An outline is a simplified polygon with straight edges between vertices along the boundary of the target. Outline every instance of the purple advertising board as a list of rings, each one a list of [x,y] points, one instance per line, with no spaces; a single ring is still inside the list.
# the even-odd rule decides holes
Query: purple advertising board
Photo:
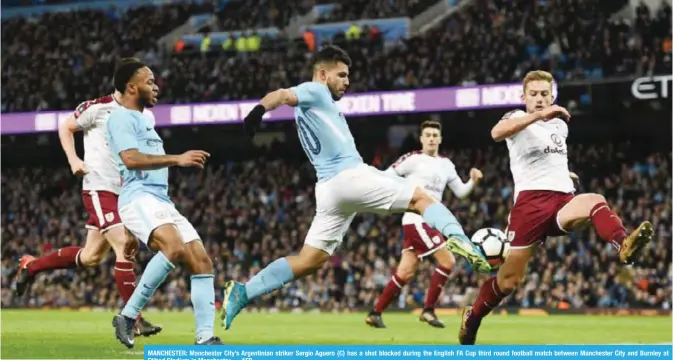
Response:
[[[344,114],[353,117],[394,114],[482,109],[521,106],[522,84],[501,84],[493,85],[436,88],[432,89],[393,91],[349,94],[338,103]],[[158,127],[188,125],[222,124],[242,122],[243,117],[257,104],[256,100],[200,103],[173,105],[158,105],[152,109]],[[8,113],[0,115],[0,134],[14,134],[57,131],[59,123],[65,120],[73,112],[65,111],[63,112],[40,112]],[[265,121],[275,121],[290,120],[294,118],[292,107],[283,106],[265,115]]]

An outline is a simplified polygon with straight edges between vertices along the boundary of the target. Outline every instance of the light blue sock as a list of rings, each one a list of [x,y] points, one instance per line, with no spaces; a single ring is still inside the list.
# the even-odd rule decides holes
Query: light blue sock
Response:
[[[209,339],[214,336],[213,329],[216,310],[215,305],[214,274],[201,274],[191,276],[191,300],[193,305],[196,328],[196,342],[200,343]]]
[[[163,283],[169,272],[175,267],[162,252],[158,252],[149,262],[134,292],[122,311],[121,314],[125,316],[133,319],[137,318],[143,308],[159,286]]]
[[[285,284],[294,279],[294,275],[288,261],[284,258],[276,260],[263,269],[245,284],[248,300],[251,300],[257,297],[273,291],[280,288]]]
[[[433,228],[441,232],[447,238],[452,236],[458,238],[463,241],[469,241],[462,227],[450,210],[440,203],[434,203],[426,209],[422,215],[425,222]]]

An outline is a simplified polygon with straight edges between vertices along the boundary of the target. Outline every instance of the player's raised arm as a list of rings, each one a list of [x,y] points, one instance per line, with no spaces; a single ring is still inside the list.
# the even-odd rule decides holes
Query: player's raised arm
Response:
[[[447,187],[449,187],[456,197],[462,199],[466,197],[473,191],[476,186],[481,180],[483,176],[482,172],[476,168],[472,168],[470,171],[470,178],[467,182],[463,182],[459,175],[453,169],[454,175],[447,184]]]
[[[492,129],[491,132],[492,138],[497,142],[504,140],[517,134],[535,122],[542,120],[550,120],[557,117],[561,117],[567,119],[571,118],[566,109],[557,105],[552,105],[552,106],[530,113],[526,113],[519,110],[507,113]]]
[[[209,154],[203,151],[197,150],[188,151],[180,155],[153,155],[140,152],[137,137],[138,124],[128,111],[122,110],[112,113],[108,122],[108,131],[111,149],[118,154],[126,167],[130,170],[151,170],[174,166],[191,167],[193,166],[203,168],[205,162]]]
[[[271,92],[261,99],[260,105],[264,107],[266,111],[271,111],[282,105],[295,106],[298,104],[298,98],[293,89],[278,89],[278,90]]]
[[[278,90],[268,93],[250,112],[244,119],[244,125],[246,134],[252,138],[262,121],[262,116],[268,111],[272,111],[282,105],[296,106],[298,103],[297,97],[293,90],[289,89],[278,89]]]
[[[268,111],[272,111],[283,105],[294,106],[311,106],[323,100],[329,101],[330,97],[328,88],[325,85],[313,82],[308,82],[289,89],[281,89],[268,93],[265,97],[261,99],[259,104],[253,108],[244,120],[245,131],[248,136],[253,137],[260,124],[261,124],[263,115]]]
[[[533,123],[543,119],[538,112],[530,113],[524,113],[523,111],[509,112],[492,128],[491,133],[492,138],[497,142],[502,141],[517,134]]]

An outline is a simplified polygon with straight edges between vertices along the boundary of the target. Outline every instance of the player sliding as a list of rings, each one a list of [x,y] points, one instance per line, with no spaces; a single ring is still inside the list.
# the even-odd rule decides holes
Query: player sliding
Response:
[[[465,235],[462,228],[453,215],[445,206],[431,198],[427,193],[406,179],[390,175],[365,164],[357,150],[346,120],[336,103],[344,94],[349,84],[348,74],[351,60],[346,52],[335,46],[327,46],[316,54],[313,60],[313,80],[290,89],[280,89],[265,96],[245,118],[245,127],[249,136],[253,136],[265,113],[283,105],[294,106],[296,123],[301,144],[317,173],[318,182],[315,187],[316,213],[301,250],[298,255],[279,259],[271,263],[245,284],[230,281],[225,286],[222,318],[225,328],[229,328],[234,318],[252,299],[280,288],[290,281],[312,274],[321,268],[341,242],[344,235],[357,212],[393,213],[411,211],[422,214],[425,221],[448,238],[447,242],[452,251],[467,258],[479,271],[489,271],[490,266],[484,257]]]
[[[213,265],[196,231],[186,218],[178,212],[168,195],[168,166],[202,167],[209,155],[202,151],[189,151],[180,155],[166,155],[162,140],[154,129],[154,124],[148,121],[142,114],[145,108],[152,107],[157,101],[158,90],[152,71],[141,62],[122,64],[114,75],[114,87],[122,94],[121,101],[122,107],[113,111],[107,124],[108,140],[123,179],[119,200],[119,214],[123,223],[130,232],[157,254],[150,260],[137,287],[122,311],[113,320],[116,338],[128,348],[134,347],[133,328],[134,320],[177,262],[185,262],[191,274],[191,296],[196,324],[196,344],[203,345],[221,344],[220,339],[214,336],[213,327],[215,317]]]
[[[526,111],[517,110],[509,112],[496,124],[491,133],[495,141],[506,140],[509,151],[511,169],[515,185],[515,203],[511,211],[506,233],[511,243],[511,252],[497,274],[484,283],[473,305],[463,309],[459,340],[461,344],[474,344],[481,320],[518,286],[524,278],[528,263],[537,248],[547,236],[555,236],[581,229],[584,224],[592,223],[600,238],[614,246],[618,250],[620,262],[631,264],[639,251],[651,241],[653,234],[651,222],[644,221],[628,236],[620,219],[611,209],[602,195],[590,193],[573,196],[575,189],[569,172],[566,141],[570,116],[566,109],[553,104],[552,86],[553,78],[550,73],[543,71],[534,71],[527,74],[523,81],[523,100],[526,106]]]
[[[421,260],[428,256],[434,257],[437,266],[432,276],[425,300],[424,309],[420,316],[420,321],[425,322],[434,327],[443,328],[445,324],[436,317],[434,308],[455,262],[453,255],[447,248],[442,234],[428,226],[421,215],[408,211],[402,219],[404,241],[401,259],[394,274],[377,301],[374,308],[365,319],[366,324],[376,328],[385,328],[381,314],[398,295],[406,283],[413,277]],[[470,170],[470,180],[464,184],[459,177],[451,160],[438,154],[439,147],[442,141],[440,122],[426,121],[421,126],[420,142],[423,150],[409,153],[399,158],[386,172],[395,175],[404,177],[423,187],[435,201],[440,202],[447,185],[457,197],[462,198],[468,195],[483,176],[480,170],[474,168]]]
[[[20,260],[14,287],[17,296],[22,296],[38,274],[45,271],[70,268],[84,268],[97,267],[105,258],[111,246],[114,251],[116,258],[114,270],[115,284],[125,304],[135,289],[136,279],[132,254],[123,254],[127,241],[136,242],[135,238],[127,236],[117,211],[118,196],[121,186],[119,172],[106,141],[107,132],[106,125],[111,111],[120,107],[121,94],[116,90],[113,94],[80,104],[72,115],[67,118],[59,127],[59,135],[62,146],[74,175],[83,177],[82,201],[89,215],[89,219],[86,225],[87,235],[84,247],[74,246],[65,247],[38,258],[25,254]],[[160,332],[163,328],[153,325],[139,315],[134,331],[135,335],[151,336]],[[76,154],[73,133],[84,130],[84,162]],[[150,122],[154,122],[154,116],[148,109],[143,112]],[[139,62],[134,58],[121,59],[121,64]]]

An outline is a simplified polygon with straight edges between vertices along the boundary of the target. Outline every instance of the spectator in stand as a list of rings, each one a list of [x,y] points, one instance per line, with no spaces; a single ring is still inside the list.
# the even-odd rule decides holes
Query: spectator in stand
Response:
[[[308,49],[308,51],[312,52],[316,51],[316,42],[315,33],[309,28],[308,28],[304,31],[303,38],[304,40]]]

